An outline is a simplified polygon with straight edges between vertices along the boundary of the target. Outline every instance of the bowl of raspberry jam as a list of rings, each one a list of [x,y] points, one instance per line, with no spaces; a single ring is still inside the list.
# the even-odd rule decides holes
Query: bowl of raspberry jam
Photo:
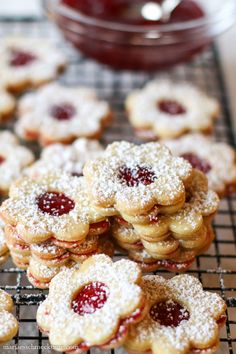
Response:
[[[140,70],[148,71],[166,68],[182,62],[188,61],[194,56],[205,49],[213,40],[217,36],[229,28],[234,22],[236,18],[236,0],[182,0],[173,10],[169,16],[163,16],[162,10],[163,0],[44,0],[44,6],[49,16],[57,25],[63,33],[65,38],[83,53],[101,63],[109,65],[117,69]]]

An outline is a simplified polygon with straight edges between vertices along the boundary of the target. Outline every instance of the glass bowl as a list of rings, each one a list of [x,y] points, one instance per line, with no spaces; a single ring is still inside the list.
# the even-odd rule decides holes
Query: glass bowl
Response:
[[[205,47],[211,43],[214,38],[229,28],[235,22],[236,16],[236,0],[193,0],[203,11],[203,16],[197,19],[183,22],[145,25],[141,25],[113,22],[86,15],[85,14],[66,5],[60,0],[43,0],[44,7],[50,19],[54,21],[67,39],[77,48],[86,55],[100,62],[114,67],[119,69],[140,70],[153,70],[166,68],[178,63],[188,61],[196,54],[202,51]]]

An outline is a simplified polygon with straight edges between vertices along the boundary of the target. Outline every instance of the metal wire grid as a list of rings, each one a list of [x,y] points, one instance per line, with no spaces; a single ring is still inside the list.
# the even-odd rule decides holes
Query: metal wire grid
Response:
[[[220,101],[222,108],[222,114],[215,128],[215,135],[218,141],[226,141],[235,146],[235,137],[233,131],[233,124],[229,108],[217,51],[213,48],[206,52],[192,63],[187,65],[181,65],[165,73],[153,74],[122,72],[115,72],[81,56],[68,45],[61,41],[57,32],[53,26],[43,20],[36,22],[1,22],[0,27],[0,35],[19,34],[38,37],[52,37],[57,43],[60,39],[60,45],[67,54],[69,59],[69,66],[66,72],[59,80],[68,85],[75,85],[79,84],[95,88],[100,96],[109,101],[116,115],[114,124],[105,133],[103,140],[104,145],[115,140],[125,139],[131,141],[137,141],[125,116],[123,103],[126,96],[132,89],[140,87],[155,76],[167,76],[173,79],[187,80],[197,85]],[[219,212],[214,223],[216,238],[208,252],[198,257],[195,263],[188,273],[198,277],[206,290],[218,292],[227,301],[228,307],[226,324],[221,333],[221,345],[219,353],[224,354],[236,354],[236,248],[236,195],[222,200]],[[41,335],[37,328],[35,318],[37,306],[45,297],[46,292],[33,288],[28,282],[24,271],[17,270],[10,261],[0,271],[1,275],[0,288],[7,290],[13,295],[16,311],[16,315],[20,323],[19,334],[10,342],[8,347],[0,347],[0,354],[21,353],[44,354],[53,352],[48,347],[47,338]],[[31,148],[38,154],[40,150],[36,144],[30,144]],[[172,275],[165,271],[158,271],[159,275],[165,273],[166,278]],[[13,128],[12,122],[0,128]],[[99,350],[91,350],[95,353]]]

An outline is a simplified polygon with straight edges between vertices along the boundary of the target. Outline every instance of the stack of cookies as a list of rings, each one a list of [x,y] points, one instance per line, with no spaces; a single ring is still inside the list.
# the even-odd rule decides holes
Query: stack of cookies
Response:
[[[9,198],[1,205],[1,215],[5,223],[6,241],[15,264],[22,269],[27,269],[28,278],[33,285],[42,288],[47,288],[52,278],[64,267],[70,267],[83,261],[92,254],[105,253],[113,256],[113,246],[106,236],[110,225],[109,220],[90,206],[90,202],[87,196],[84,179],[64,173],[56,173],[47,175],[36,181],[25,176],[12,186]]]
[[[117,142],[112,144],[107,148],[102,156],[86,163],[84,170],[84,174],[91,202],[98,211],[107,217],[112,215],[112,235],[118,247],[128,252],[129,257],[141,265],[142,269],[146,271],[152,271],[161,267],[174,271],[184,271],[189,268],[196,256],[207,249],[215,237],[211,225],[211,220],[218,208],[219,200],[215,192],[208,190],[208,182],[206,176],[199,171],[192,168],[191,164],[182,158],[172,156],[167,148],[157,143],[150,143],[136,146],[127,142]]]
[[[143,270],[152,271],[161,267],[174,271],[184,271],[190,267],[196,256],[208,248],[214,237],[211,225],[211,220],[217,209],[219,201],[216,193],[208,190],[207,177],[201,172],[192,168],[191,164],[183,158],[172,156],[168,148],[157,143],[149,143],[138,146],[127,142],[115,142],[93,159],[86,162],[83,170],[84,176],[79,176],[72,171],[37,174],[37,178],[33,176],[25,176],[12,185],[9,198],[2,205],[0,209],[1,217],[5,223],[6,241],[15,264],[19,267],[27,270],[28,278],[33,285],[42,288],[47,288],[52,278],[64,267],[72,267],[84,261],[88,256],[99,253],[113,254],[113,242],[121,250],[127,252],[129,257],[140,265]]]

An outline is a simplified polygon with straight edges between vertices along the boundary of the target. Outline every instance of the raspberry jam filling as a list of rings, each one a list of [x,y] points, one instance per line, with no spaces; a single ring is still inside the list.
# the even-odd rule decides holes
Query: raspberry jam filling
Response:
[[[196,154],[192,153],[185,153],[180,156],[182,157],[189,162],[192,166],[194,168],[198,169],[204,173],[208,173],[211,169],[212,168],[208,161],[204,160],[206,159],[199,158]]]
[[[75,115],[76,111],[74,106],[69,103],[64,103],[60,104],[51,106],[50,111],[51,112],[49,112],[52,117],[58,120],[58,121],[69,120]]]
[[[2,164],[5,160],[5,158],[4,157],[0,155],[0,164]]]
[[[38,208],[44,213],[46,213],[52,216],[60,216],[66,214],[67,214],[72,210],[74,209],[75,205],[74,201],[69,198],[62,193],[54,192],[47,192],[42,194],[38,197],[36,203],[37,201]]]
[[[118,176],[121,182],[121,183],[125,184],[129,187],[135,187],[139,185],[140,183],[144,185],[149,185],[153,183],[156,179],[157,178],[151,168],[147,167],[142,167],[138,165],[133,168],[128,167],[126,166],[122,166],[119,170]]]
[[[161,112],[166,113],[170,115],[181,115],[186,113],[186,109],[178,102],[174,100],[162,99],[164,100],[159,101],[157,104],[158,107]]]
[[[187,309],[186,309],[178,303],[173,300],[168,300],[166,301],[160,302],[155,304],[151,307],[150,314],[151,318],[156,322],[159,322],[161,326],[162,325],[168,327],[175,327],[179,326],[180,323],[185,320],[189,320],[190,316],[190,315]]]
[[[106,302],[109,296],[109,289],[104,283],[100,282],[93,282],[89,284],[88,284],[81,289],[72,302],[72,308],[74,312],[81,316],[85,315],[86,314],[93,314],[97,310],[102,308]]]
[[[26,66],[30,64],[34,61],[36,60],[36,56],[34,54],[22,50],[12,49],[10,55],[10,65],[13,66]]]

